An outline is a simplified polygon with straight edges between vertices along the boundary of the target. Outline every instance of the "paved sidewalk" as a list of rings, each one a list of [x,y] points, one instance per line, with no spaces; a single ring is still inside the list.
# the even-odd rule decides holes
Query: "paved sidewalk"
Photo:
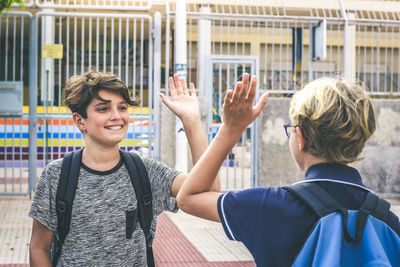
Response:
[[[25,264],[29,262],[29,256],[28,251],[31,232],[31,227],[32,221],[28,216],[31,201],[28,196],[20,196],[16,197],[6,196],[0,196],[0,266],[4,266],[1,264]]]
[[[196,218],[182,212],[175,214],[171,213],[165,214],[161,214],[158,219],[157,233],[154,243],[154,251],[157,267],[189,267],[224,266],[251,267],[255,266],[251,255],[241,243],[229,241],[223,232],[222,226],[220,224]],[[6,196],[0,196],[0,267],[27,267],[29,262],[29,256],[28,252],[32,221],[28,216],[31,201],[28,196],[20,196],[16,197]]]
[[[250,254],[247,250],[241,243],[228,240],[220,224],[200,219],[184,213],[181,211],[175,214],[171,213],[167,213],[160,215],[154,247],[155,259],[158,267],[216,267],[235,266],[239,267],[243,266],[254,267],[255,265]],[[31,231],[31,220],[27,215],[29,211],[31,201],[28,196],[10,197],[12,196],[0,196],[0,267],[27,267],[29,260],[28,248]],[[400,200],[391,200],[393,212],[400,216]]]

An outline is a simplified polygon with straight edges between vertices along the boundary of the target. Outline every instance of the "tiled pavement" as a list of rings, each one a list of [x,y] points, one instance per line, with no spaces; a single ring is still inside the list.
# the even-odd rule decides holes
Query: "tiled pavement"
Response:
[[[204,267],[208,266],[213,267],[238,266],[236,267],[255,266],[251,256],[241,243],[229,241],[225,235],[221,226],[217,223],[209,222],[180,212],[176,214],[169,213],[167,214],[161,214],[158,219],[156,238],[154,242],[154,251],[157,267]],[[31,220],[27,215],[29,211],[31,201],[28,197],[18,196],[20,197],[0,196],[0,267],[27,267],[29,262],[28,246],[31,233]]]
[[[255,266],[251,256],[241,243],[228,240],[224,233],[220,224],[196,218],[182,212],[176,214],[168,213],[160,215],[154,247],[154,251],[157,267],[204,267],[208,266],[213,267],[238,266]],[[31,201],[28,197],[20,197],[0,196],[0,267],[27,267],[29,260],[28,249],[31,232],[31,219],[27,216]],[[392,211],[400,215],[400,200],[392,200]]]

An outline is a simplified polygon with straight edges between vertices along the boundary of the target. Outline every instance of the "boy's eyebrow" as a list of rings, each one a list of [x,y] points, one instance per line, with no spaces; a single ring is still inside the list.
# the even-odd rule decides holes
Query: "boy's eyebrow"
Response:
[[[96,106],[103,105],[103,104],[107,104],[112,101],[109,100],[107,101],[102,101],[94,105]]]
[[[107,101],[102,101],[96,104],[95,103],[95,107],[100,105],[107,104],[111,102],[111,100],[105,100]],[[117,104],[126,104],[127,106],[127,102],[126,101],[122,101]]]

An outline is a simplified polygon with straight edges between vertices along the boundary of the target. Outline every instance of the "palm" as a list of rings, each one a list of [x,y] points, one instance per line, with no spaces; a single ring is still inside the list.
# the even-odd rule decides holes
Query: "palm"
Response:
[[[235,91],[229,90],[225,97],[223,108],[223,121],[226,126],[243,131],[251,122],[255,120],[257,116],[261,113],[262,108],[266,105],[267,95],[265,92],[261,97],[258,103],[253,107],[253,102],[255,97],[256,91],[256,86],[257,80],[254,75],[252,79],[249,87],[249,76],[247,73],[243,75],[243,80],[237,83],[236,86]]]
[[[177,95],[171,97],[170,104],[169,108],[179,117],[185,116],[189,116],[191,117],[197,115],[199,112],[199,103],[197,98],[196,95]]]
[[[171,111],[182,120],[186,118],[191,118],[199,116],[199,104],[198,100],[193,83],[191,85],[190,92],[188,90],[184,79],[179,79],[177,75],[175,75],[175,85],[174,80],[170,77],[169,81],[170,89],[170,94],[171,96],[169,100],[164,94],[160,94],[162,99],[162,100]]]

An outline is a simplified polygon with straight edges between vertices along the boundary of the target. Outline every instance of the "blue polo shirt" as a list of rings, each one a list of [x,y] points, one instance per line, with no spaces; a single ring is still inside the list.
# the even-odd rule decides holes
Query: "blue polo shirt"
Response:
[[[268,187],[266,188],[253,188],[235,193],[231,192],[221,195],[218,201],[218,208],[219,216],[226,234],[232,240],[241,241],[248,249],[255,259],[257,266],[291,266],[317,221],[317,216],[292,194],[282,188]],[[351,210],[359,209],[368,190],[362,183],[361,176],[357,170],[346,165],[327,163],[312,165],[305,173],[305,179],[317,183],[330,194],[344,207]],[[400,220],[391,212],[387,224],[400,236]]]

